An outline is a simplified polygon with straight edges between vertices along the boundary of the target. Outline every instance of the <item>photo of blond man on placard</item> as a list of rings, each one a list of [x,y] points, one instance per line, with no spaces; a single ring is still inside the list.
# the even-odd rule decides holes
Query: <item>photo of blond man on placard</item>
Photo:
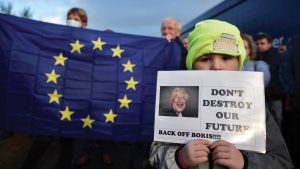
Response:
[[[171,86],[161,86],[160,94],[160,98],[159,115],[162,116],[186,117],[198,117],[198,87],[192,86],[177,86],[179,87]]]

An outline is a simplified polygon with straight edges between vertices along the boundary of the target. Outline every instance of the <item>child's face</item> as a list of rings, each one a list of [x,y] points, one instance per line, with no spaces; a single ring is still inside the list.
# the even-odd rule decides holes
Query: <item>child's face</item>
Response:
[[[230,55],[216,54],[207,54],[203,56],[198,58],[193,64],[193,69],[196,70],[228,70],[235,71],[239,69],[239,62],[238,57],[228,56]]]

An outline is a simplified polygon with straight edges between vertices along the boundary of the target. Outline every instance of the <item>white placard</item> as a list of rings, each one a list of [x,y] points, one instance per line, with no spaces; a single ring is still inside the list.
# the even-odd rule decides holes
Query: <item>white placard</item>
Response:
[[[265,108],[263,74],[258,72],[221,71],[158,71],[155,116],[155,121],[154,140],[158,141],[178,143],[185,143],[189,140],[200,139],[207,139],[211,141],[215,141],[220,139],[228,141],[236,145],[239,149],[248,150],[264,153],[266,148],[265,143],[266,139]],[[180,101],[176,102],[172,94],[184,91],[187,97],[184,101]],[[182,112],[178,113],[181,108]]]

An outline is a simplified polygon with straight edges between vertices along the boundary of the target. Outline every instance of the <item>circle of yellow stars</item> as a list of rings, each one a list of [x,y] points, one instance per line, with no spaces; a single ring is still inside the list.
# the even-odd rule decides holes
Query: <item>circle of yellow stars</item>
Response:
[[[64,97],[56,88],[52,93],[48,93],[49,99],[49,104],[60,104],[60,99]],[[52,69],[50,73],[45,73],[47,79],[46,83],[54,83],[55,85],[59,82],[56,80],[62,76],[62,75],[56,73],[56,69]],[[72,121],[72,115],[76,113],[70,110],[70,106],[66,106],[64,110],[60,110],[61,117],[60,120],[62,121],[66,120],[67,121]],[[65,56],[61,51],[57,56],[53,56],[55,61],[54,66],[60,66],[64,67],[66,62],[69,58]],[[86,46],[79,41],[81,40],[77,40],[70,44],[71,48],[70,53],[77,53],[81,54],[81,49]],[[112,122],[110,123],[115,123],[115,119],[118,115],[113,113],[113,109],[109,109],[108,113],[103,113],[103,116],[105,116],[105,123]],[[126,94],[122,97],[124,98],[119,98],[118,101],[120,104],[119,108],[125,108],[129,109],[129,105],[133,101],[128,98]],[[102,51],[105,44],[106,46],[106,42],[102,41],[100,36],[94,41],[92,41],[93,45],[93,50],[98,50]],[[122,46],[118,45],[114,48],[111,48],[112,53],[112,58],[116,58],[121,59],[122,53],[126,51],[120,47]],[[133,76],[131,76],[130,79],[124,81],[127,85],[126,90],[136,90],[136,86],[139,82],[135,80]],[[123,68],[123,72],[127,72],[134,73],[134,68],[137,64],[134,64],[128,59],[126,63],[122,64]],[[92,124],[96,120],[91,118],[89,114],[86,117],[81,119],[83,123],[83,128],[92,128]]]

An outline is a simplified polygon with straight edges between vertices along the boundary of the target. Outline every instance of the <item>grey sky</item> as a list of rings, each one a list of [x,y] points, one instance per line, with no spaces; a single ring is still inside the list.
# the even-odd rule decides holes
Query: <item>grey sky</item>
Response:
[[[162,20],[168,16],[172,16],[179,19],[183,25],[223,1],[224,0],[25,0],[0,0],[5,3],[10,2],[13,4],[14,11],[20,11],[25,7],[30,7],[33,12],[33,19],[54,23],[65,24],[66,12],[72,7],[79,7],[83,8],[87,11],[89,20],[88,28],[99,30],[111,29],[117,32],[158,37],[160,36],[160,25]]]

